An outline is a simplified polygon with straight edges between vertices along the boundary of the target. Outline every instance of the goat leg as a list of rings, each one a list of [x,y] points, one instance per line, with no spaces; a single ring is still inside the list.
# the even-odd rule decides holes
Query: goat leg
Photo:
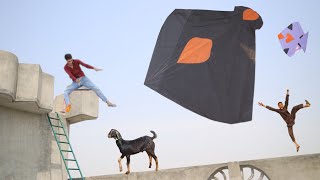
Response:
[[[150,154],[152,156],[156,163],[156,167],[155,171],[158,171],[158,158],[157,157],[154,153],[154,152]]]
[[[120,172],[122,172],[122,166],[121,161],[124,157],[122,154],[121,156],[118,160],[118,161]]]
[[[126,174],[129,174],[130,172],[130,155],[128,156],[126,156],[127,162],[127,170]]]
[[[158,158],[156,158],[156,169],[154,170],[158,171]]]
[[[152,166],[152,156],[149,154],[148,153],[149,159],[149,168],[153,167]]]

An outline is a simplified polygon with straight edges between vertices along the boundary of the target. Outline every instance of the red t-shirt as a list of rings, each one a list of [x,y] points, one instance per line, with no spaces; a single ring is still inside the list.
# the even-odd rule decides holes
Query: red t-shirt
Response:
[[[81,69],[80,65],[81,65],[87,68],[91,69],[95,68],[93,66],[86,64],[81,61],[77,59],[74,59],[73,62],[73,68],[70,67],[66,64],[64,67],[64,69],[69,76],[73,81],[76,81],[76,79],[81,77],[85,76],[84,72]]]

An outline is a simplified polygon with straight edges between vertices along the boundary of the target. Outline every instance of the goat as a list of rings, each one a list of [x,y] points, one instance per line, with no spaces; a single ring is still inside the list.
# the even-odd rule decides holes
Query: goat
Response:
[[[155,160],[156,164],[156,169],[154,170],[158,171],[158,159],[154,152],[155,148],[155,144],[153,141],[153,139],[157,138],[157,134],[153,131],[149,131],[153,134],[153,137],[145,136],[138,138],[134,140],[124,140],[121,135],[117,130],[113,129],[112,128],[108,135],[108,138],[114,138],[119,149],[122,155],[121,156],[118,160],[118,161],[120,172],[122,172],[122,166],[121,161],[125,156],[127,160],[127,170],[126,174],[130,174],[130,156],[144,151],[148,154],[149,160],[149,168],[151,168],[152,164],[152,158]]]

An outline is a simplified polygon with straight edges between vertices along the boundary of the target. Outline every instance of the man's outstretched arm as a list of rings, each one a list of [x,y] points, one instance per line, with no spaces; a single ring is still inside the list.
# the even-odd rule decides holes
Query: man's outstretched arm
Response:
[[[77,60],[79,64],[80,64],[85,67],[89,69],[94,69],[96,71],[100,71],[103,69],[96,68],[90,65],[85,63],[80,60]]]
[[[80,60],[76,59],[78,60],[73,60],[79,63],[81,65],[89,69],[94,69],[94,67],[90,65],[85,63]]]
[[[262,106],[272,111],[274,111],[279,113],[279,110],[269,106],[264,105],[262,102],[257,103],[261,106]]]
[[[289,101],[289,90],[287,90],[285,102],[285,104],[284,108],[287,109]]]
[[[286,100],[286,102],[284,104],[284,108],[288,109],[289,101],[289,89],[287,89]]]

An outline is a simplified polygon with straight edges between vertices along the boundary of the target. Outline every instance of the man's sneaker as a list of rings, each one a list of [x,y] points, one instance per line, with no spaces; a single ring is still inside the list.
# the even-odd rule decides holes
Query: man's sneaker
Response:
[[[307,108],[308,106],[309,108],[311,104],[306,100],[305,100]]]
[[[70,112],[71,108],[71,104],[68,104],[65,111],[66,113]]]
[[[106,101],[108,107],[116,107],[116,104],[111,103],[110,101]]]

